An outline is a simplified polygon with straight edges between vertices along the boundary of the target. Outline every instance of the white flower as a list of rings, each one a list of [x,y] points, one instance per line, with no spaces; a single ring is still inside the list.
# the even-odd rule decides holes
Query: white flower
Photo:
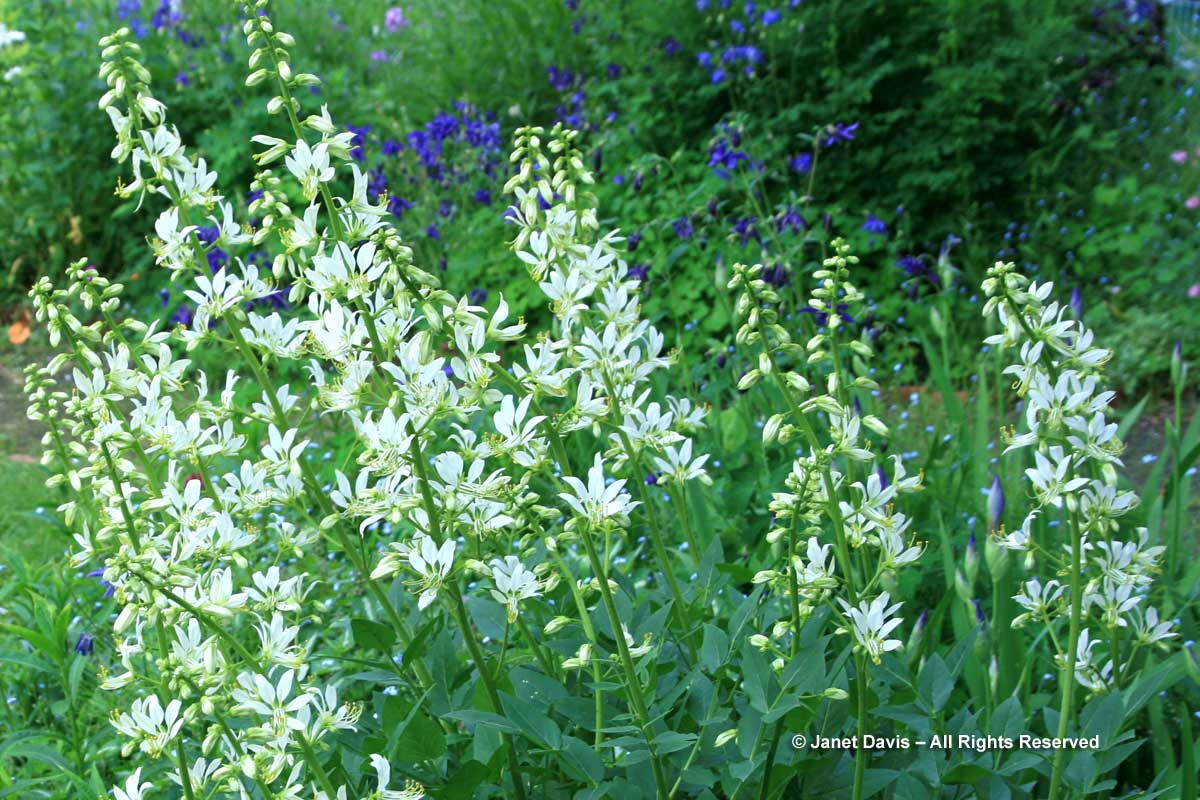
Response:
[[[422,610],[430,605],[436,598],[438,592],[450,572],[453,565],[455,550],[455,542],[451,539],[446,539],[439,548],[430,536],[420,533],[406,551],[409,565],[420,577],[414,584],[420,591],[418,606]]]
[[[143,800],[145,791],[153,785],[149,782],[141,783],[140,780],[142,768],[138,767],[128,778],[123,789],[118,787],[114,787],[114,800]]]
[[[668,445],[665,449],[666,458],[655,457],[655,462],[665,481],[685,482],[693,479],[697,479],[706,484],[711,484],[712,480],[703,468],[710,455],[705,454],[692,458],[693,443],[691,439],[686,439],[677,451],[675,447]]]
[[[516,556],[508,555],[504,560],[494,559],[490,562],[491,576],[496,587],[491,591],[492,598],[506,607],[509,622],[514,622],[518,614],[518,607],[521,600],[541,595],[540,583],[532,571],[528,570]]]
[[[588,473],[588,485],[573,476],[566,476],[562,479],[572,488],[573,492],[565,492],[558,494],[574,511],[593,525],[599,525],[611,518],[620,524],[627,519],[628,513],[639,504],[630,500],[628,494],[622,491],[626,482],[623,478],[606,485],[602,455],[596,452],[593,464]]]
[[[414,781],[406,781],[405,786],[402,790],[391,790],[387,788],[390,784],[391,772],[390,763],[382,755],[372,754],[370,760],[377,774],[379,788],[381,800],[420,800],[425,796],[424,789],[420,784]]]
[[[1034,492],[1041,504],[1062,507],[1064,495],[1072,493],[1088,484],[1088,479],[1080,477],[1067,478],[1068,473],[1072,468],[1076,457],[1064,453],[1061,447],[1050,447],[1049,458],[1040,451],[1035,451],[1035,467],[1026,469],[1025,473],[1032,483]]]
[[[903,603],[899,603],[889,606],[890,594],[885,592],[871,601],[861,600],[856,608],[842,599],[837,598],[850,619],[850,632],[856,643],[855,649],[865,652],[875,664],[880,664],[882,654],[899,649],[903,646],[899,640],[885,638],[903,622],[901,618],[888,619]],[[838,632],[846,632],[845,628]]]
[[[311,149],[305,140],[299,139],[290,155],[284,160],[288,169],[302,184],[304,194],[307,200],[312,201],[319,192],[321,184],[333,180],[336,171],[330,166],[328,144],[320,143]]]
[[[1057,612],[1056,606],[1066,589],[1058,580],[1050,580],[1043,586],[1038,579],[1033,578],[1023,584],[1020,594],[1012,596],[1014,600],[1026,610],[1015,618],[1012,623],[1013,628],[1021,627],[1030,619],[1045,620]]]
[[[0,48],[25,41],[27,35],[22,31],[14,29],[10,29],[2,23],[0,23]]]

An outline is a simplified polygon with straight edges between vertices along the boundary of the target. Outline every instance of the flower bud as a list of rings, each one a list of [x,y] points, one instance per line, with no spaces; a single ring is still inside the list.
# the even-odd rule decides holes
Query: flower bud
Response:
[[[848,692],[842,689],[835,687],[828,687],[822,693],[823,697],[834,700],[844,700],[848,698]]]
[[[1002,524],[1006,505],[1005,493],[1001,482],[998,476],[994,476],[993,481],[988,497],[988,517],[989,533],[994,533],[999,530]]]
[[[717,747],[721,747],[731,741],[736,741],[738,733],[737,728],[731,728],[720,733],[715,739],[714,744]]]
[[[973,530],[969,536],[966,548],[964,562],[967,584],[970,587],[974,587],[979,567],[979,556],[976,536]]]

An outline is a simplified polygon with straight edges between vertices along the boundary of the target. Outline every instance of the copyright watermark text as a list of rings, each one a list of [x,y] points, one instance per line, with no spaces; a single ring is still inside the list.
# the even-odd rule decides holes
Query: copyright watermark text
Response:
[[[816,735],[795,734],[790,738],[794,749],[831,750],[905,750],[920,747],[942,750],[969,750],[977,752],[985,752],[995,750],[1098,750],[1100,746],[1099,736],[1054,738],[1023,734],[1016,737],[967,734],[949,735],[933,735],[924,739],[918,739],[901,736],[884,736],[864,734],[861,738],[857,735],[839,737]]]

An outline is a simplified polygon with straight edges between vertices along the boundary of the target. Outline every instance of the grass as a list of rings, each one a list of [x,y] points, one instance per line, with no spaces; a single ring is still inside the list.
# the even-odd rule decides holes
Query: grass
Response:
[[[45,563],[60,556],[70,543],[66,530],[54,520],[53,512],[60,499],[57,491],[47,488],[44,484],[47,474],[41,466],[0,459],[0,567],[16,559],[30,565]],[[0,452],[4,449],[4,443],[0,443]]]

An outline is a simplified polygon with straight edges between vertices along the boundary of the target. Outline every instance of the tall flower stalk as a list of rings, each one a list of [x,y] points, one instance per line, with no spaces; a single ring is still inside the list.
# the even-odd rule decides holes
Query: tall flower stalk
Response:
[[[862,360],[872,356],[868,343],[844,335],[844,322],[857,312],[863,297],[850,281],[850,271],[858,261],[844,241],[834,240],[833,254],[813,275],[815,286],[809,306],[824,320],[821,329],[805,343],[796,342],[778,317],[780,297],[762,277],[763,266],[736,265],[728,288],[737,291],[738,343],[756,363],[739,381],[740,390],[767,383],[783,401],[785,409],[772,415],[763,426],[763,441],[797,447],[785,491],[775,493],[769,506],[775,522],[767,537],[781,557],[778,566],[759,571],[753,581],[769,586],[785,598],[786,611],[768,634],[759,634],[758,646],[777,655],[774,667],[780,671],[796,655],[801,629],[816,607],[825,606],[837,624],[837,632],[850,637],[855,655],[858,733],[861,740],[867,729],[870,668],[881,664],[884,654],[901,648],[902,642],[891,635],[903,622],[883,585],[891,582],[896,571],[917,561],[925,546],[915,539],[910,520],[895,508],[900,498],[921,488],[921,476],[908,476],[901,458],[892,457],[890,479],[876,454],[877,441],[887,435],[886,425],[874,415],[861,413],[857,395],[878,388],[869,376],[852,374],[849,353]],[[852,797],[861,799],[868,754],[860,744],[855,756]],[[765,797],[772,763],[769,755],[763,789]]]
[[[1139,502],[1135,493],[1117,488],[1118,469],[1124,447],[1109,416],[1114,393],[1103,389],[1103,368],[1112,353],[1094,344],[1094,334],[1064,305],[1052,300],[1053,284],[1032,282],[1010,264],[996,263],[982,285],[988,299],[983,313],[998,320],[1002,330],[985,341],[1011,355],[1004,373],[1013,376],[1013,388],[1024,404],[1023,429],[1008,433],[1006,454],[1032,449],[1033,465],[1024,470],[1035,502],[1017,531],[994,531],[995,545],[1026,553],[1027,577],[1015,599],[1025,612],[1014,620],[1015,626],[1035,621],[1045,626],[1055,650],[1060,674],[1057,737],[1066,737],[1074,722],[1076,684],[1095,694],[1127,685],[1140,650],[1164,646],[1176,635],[1171,621],[1163,621],[1147,597],[1165,547],[1151,544],[1148,529],[1138,528],[1133,537],[1122,533],[1121,519]],[[1065,750],[1055,752],[1049,789],[1050,800],[1058,798],[1065,765]]]

